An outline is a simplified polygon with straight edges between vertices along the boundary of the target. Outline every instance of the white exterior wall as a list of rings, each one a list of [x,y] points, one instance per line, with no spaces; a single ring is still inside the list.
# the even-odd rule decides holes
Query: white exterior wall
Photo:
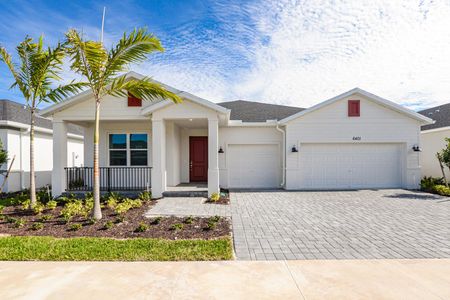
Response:
[[[224,188],[228,188],[228,161],[227,156],[229,152],[228,149],[229,145],[242,145],[251,144],[255,145],[262,144],[274,144],[280,146],[280,167],[282,164],[282,158],[281,154],[282,144],[282,136],[281,132],[277,131],[275,127],[221,127],[219,130],[219,146],[224,150],[224,154],[219,154],[219,172],[220,186]],[[283,170],[279,170],[280,175]],[[274,170],[266,170],[269,172]],[[281,183],[281,177],[280,179],[280,185]]]
[[[291,149],[294,145],[300,150],[302,143],[401,143],[403,150],[403,172],[402,177],[403,187],[411,189],[417,188],[421,178],[419,153],[412,150],[413,145],[420,145],[420,122],[377,104],[357,94],[345,98],[291,121],[286,126],[286,189],[302,189],[299,183],[302,167],[299,163],[300,159],[300,152],[292,153]],[[348,100],[360,100],[361,117],[348,117]],[[361,141],[354,141],[352,137],[360,137]]]
[[[443,130],[435,130],[425,131],[421,133],[421,146],[422,150],[421,154],[422,170],[422,175],[425,176],[442,177],[442,172],[438,161],[436,157],[436,153],[441,151],[446,145],[445,138],[450,138],[450,128]],[[450,179],[450,171],[444,166],[447,178]]]
[[[152,166],[151,143],[152,135],[151,122],[147,117],[147,120],[141,121],[100,121],[99,162],[101,167],[109,167],[109,134],[114,133],[148,133],[148,166]],[[84,130],[85,143],[84,152],[84,166],[93,167],[93,138],[94,124],[90,123]]]
[[[12,166],[10,175],[4,187],[4,192],[12,192],[21,190],[29,187],[29,149],[30,145],[29,140],[29,133],[23,130],[15,129],[0,129],[0,134],[4,148],[8,151],[9,163],[2,166],[3,169],[7,169],[13,157],[16,156]],[[36,185],[38,188],[51,184],[51,177],[53,154],[53,145],[52,134],[36,131],[35,134],[35,161]],[[68,139],[68,166],[81,166],[83,161],[83,140],[70,137]],[[3,184],[3,175],[0,178],[0,184]]]

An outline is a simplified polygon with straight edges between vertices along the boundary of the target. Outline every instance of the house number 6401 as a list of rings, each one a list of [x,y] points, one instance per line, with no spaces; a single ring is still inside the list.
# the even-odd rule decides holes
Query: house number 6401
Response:
[[[356,141],[357,141],[361,140],[361,137],[359,136],[354,136],[352,139]]]

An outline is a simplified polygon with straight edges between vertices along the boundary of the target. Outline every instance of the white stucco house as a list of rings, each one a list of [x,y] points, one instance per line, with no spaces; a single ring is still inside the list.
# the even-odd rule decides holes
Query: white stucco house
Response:
[[[435,124],[426,125],[422,126],[421,136],[422,144],[422,151],[421,155],[422,167],[422,174],[425,176],[442,177],[442,172],[438,161],[436,157],[436,153],[441,151],[446,145],[445,138],[450,138],[450,103],[423,110],[418,113],[435,120]],[[446,177],[450,179],[450,171],[445,167]]]
[[[421,177],[419,149],[421,125],[433,123],[431,119],[360,89],[356,88],[307,109],[244,101],[215,103],[169,86],[164,86],[184,99],[182,104],[175,104],[169,101],[147,102],[138,99],[106,97],[102,103],[100,130],[100,157],[102,190],[122,190],[151,188],[153,197],[158,198],[170,187],[189,182],[206,182],[209,195],[221,188],[242,188],[264,189],[281,188],[292,190],[383,188],[417,188]],[[55,196],[65,191],[89,189],[91,185],[94,103],[91,92],[87,91],[42,111],[42,115],[52,119],[54,134],[53,168],[52,185]],[[72,123],[83,127],[85,140],[84,168],[68,168],[66,140],[67,125]],[[128,77],[142,78],[141,75],[131,72]]]
[[[3,188],[3,192],[15,192],[29,187],[29,145],[30,111],[21,104],[8,100],[2,99],[0,102],[0,140],[2,141],[4,149],[7,150],[9,160],[7,164],[3,164],[0,169],[3,175],[0,178],[0,186],[3,185],[4,178],[5,173],[12,163],[10,174]],[[36,186],[41,187],[51,184],[52,160],[53,159],[52,124],[50,120],[36,116],[35,139],[35,158]],[[83,154],[83,138],[82,133],[77,126],[68,125],[67,142],[67,162],[68,166],[80,166],[84,163]]]

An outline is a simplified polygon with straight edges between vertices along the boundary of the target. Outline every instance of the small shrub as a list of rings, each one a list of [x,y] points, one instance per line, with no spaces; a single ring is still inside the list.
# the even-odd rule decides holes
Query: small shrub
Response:
[[[217,224],[218,223],[211,220],[209,220],[207,224],[205,229],[208,230],[214,230],[216,228]]]
[[[194,220],[195,219],[191,216],[190,216],[186,218],[185,217],[184,223],[187,224],[192,224]]]
[[[178,231],[183,229],[184,227],[185,226],[181,223],[177,223],[172,225],[171,225],[170,229],[174,231]]]
[[[48,215],[42,215],[40,219],[41,222],[49,221],[49,220],[53,219],[53,215],[46,214]]]
[[[5,216],[4,218],[7,223],[15,223],[17,219],[13,217]]]
[[[61,211],[60,215],[66,223],[69,223],[72,219],[75,216],[83,214],[83,204],[81,200],[74,200],[76,201],[66,203],[64,207]]]
[[[38,223],[34,223],[31,227],[32,230],[35,231],[42,230],[44,228],[44,224],[41,222],[36,222]]]
[[[14,227],[16,228],[20,228],[25,227],[23,226],[27,223],[26,222],[23,218],[18,218],[20,219],[16,219],[14,222]]]
[[[212,202],[216,202],[219,201],[220,197],[220,194],[218,193],[212,193],[210,197],[210,199]]]
[[[143,201],[147,201],[151,200],[151,192],[147,191],[145,191],[141,192],[138,196],[138,200],[139,199]]]
[[[134,199],[136,200],[130,200],[130,204],[132,208],[138,208],[142,207],[143,203],[143,201],[139,199]]]
[[[433,192],[443,196],[450,196],[450,188],[445,186],[446,185],[435,185],[434,187],[433,185],[432,192]]]
[[[104,225],[103,229],[104,228],[106,230],[111,229],[114,225],[115,224],[111,221],[107,221]]]
[[[135,232],[144,232],[148,230],[149,228],[149,227],[146,223],[142,222],[140,222],[138,227],[135,230]]]
[[[163,218],[159,216],[159,217],[154,218],[151,222],[152,225],[157,225],[161,223],[162,219]]]
[[[22,210],[28,210],[30,207],[31,201],[32,200],[28,199],[26,200],[22,202],[21,201]]]
[[[51,200],[47,202],[46,207],[47,209],[52,210],[56,209],[56,208],[58,204],[58,202],[54,200]]]
[[[444,183],[444,182],[443,178],[428,177],[426,176],[424,177],[423,177],[420,183],[421,190],[431,192],[433,192],[433,187],[436,185],[443,185]]]
[[[115,213],[118,215],[123,215],[127,213],[132,207],[130,202],[129,201],[125,201],[120,203],[115,207]]]
[[[216,223],[220,221],[221,217],[216,215],[216,216],[210,218],[209,220],[213,222],[217,222]]]
[[[2,214],[4,209],[4,206],[2,205],[0,205],[0,214]]]
[[[37,202],[39,203],[37,203],[33,206],[32,207],[33,212],[38,215],[42,213],[45,209],[45,206],[41,203]]]
[[[109,197],[106,201],[106,206],[111,209],[114,210],[117,205],[117,200],[113,197]]]
[[[88,218],[87,223],[89,225],[93,225],[97,223],[97,220],[96,219],[91,217],[92,218]]]
[[[72,231],[77,231],[81,229],[83,227],[81,223],[74,223],[76,224],[72,224],[69,226],[69,230]]]

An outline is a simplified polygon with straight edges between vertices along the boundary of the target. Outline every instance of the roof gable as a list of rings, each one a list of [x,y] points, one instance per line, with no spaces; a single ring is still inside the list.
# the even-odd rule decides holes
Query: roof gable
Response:
[[[355,88],[337,96],[327,100],[319,103],[305,110],[299,112],[280,121],[283,125],[293,120],[315,111],[321,108],[341,100],[354,94],[359,94],[363,96],[369,100],[378,104],[385,107],[414,119],[423,123],[424,124],[432,124],[433,120],[420,114],[406,108],[391,101],[382,98],[359,88]]]

